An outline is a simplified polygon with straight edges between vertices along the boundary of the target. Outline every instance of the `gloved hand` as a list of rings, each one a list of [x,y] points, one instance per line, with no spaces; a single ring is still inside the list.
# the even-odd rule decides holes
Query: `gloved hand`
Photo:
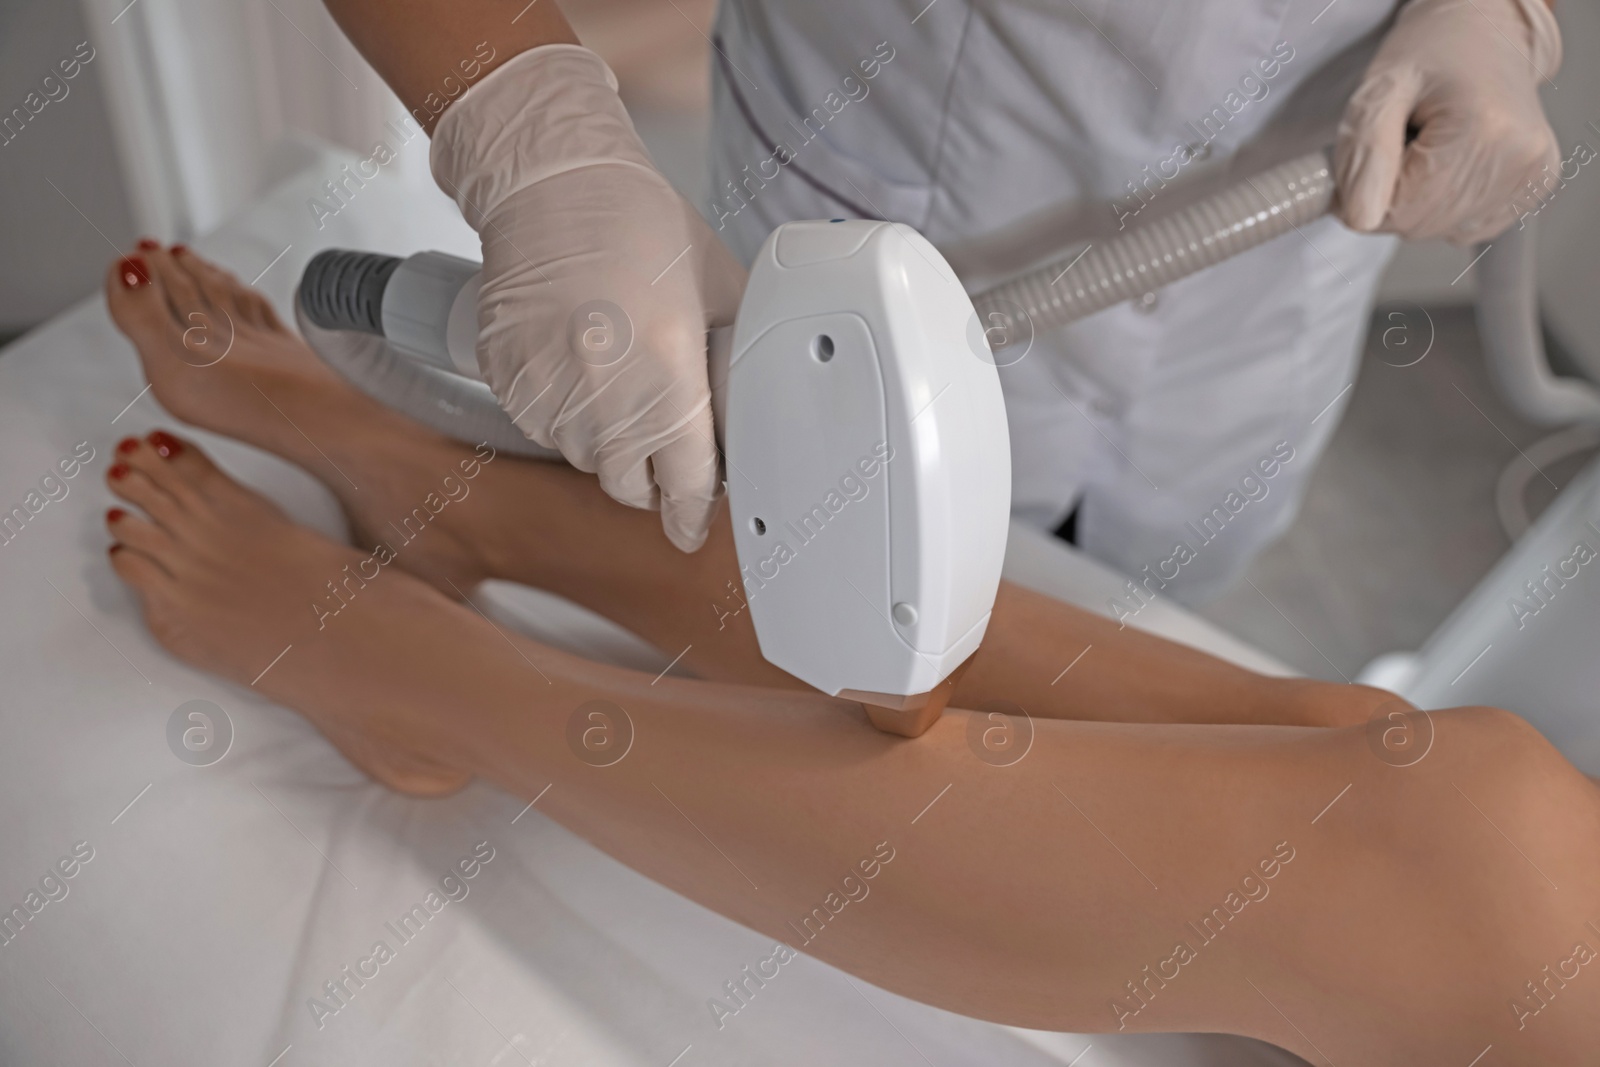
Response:
[[[1342,218],[1353,230],[1393,232],[1412,239],[1445,238],[1460,245],[1489,239],[1515,221],[1528,181],[1542,179],[1545,166],[1554,174],[1560,165],[1558,145],[1539,103],[1537,88],[1559,68],[1562,50],[1558,26],[1545,0],[1408,0],[1380,46],[1341,120],[1334,161]],[[1407,123],[1419,128],[1415,141],[1405,144]]]
[[[560,451],[577,469],[598,473],[603,491],[627,505],[661,510],[664,530],[675,545],[689,552],[703,544],[721,484],[705,353],[707,328],[732,323],[743,287],[743,269],[695,211],[655,169],[615,91],[615,76],[596,54],[577,45],[541,46],[513,57],[470,89],[444,113],[434,133],[431,154],[432,173],[481,236],[484,261],[477,347],[479,369],[503,408],[530,439]]]

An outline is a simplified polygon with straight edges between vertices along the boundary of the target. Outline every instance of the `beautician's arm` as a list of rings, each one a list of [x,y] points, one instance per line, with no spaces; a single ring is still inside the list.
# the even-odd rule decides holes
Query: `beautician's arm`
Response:
[[[430,135],[429,162],[434,178],[482,239],[483,270],[479,309],[478,366],[501,406],[529,439],[560,452],[574,468],[595,474],[604,492],[627,506],[658,512],[663,534],[682,552],[694,552],[705,540],[721,484],[721,462],[714,441],[705,339],[708,328],[731,323],[743,289],[743,269],[696,211],[655,167],[618,94],[615,76],[599,56],[582,46],[554,0],[326,0],[331,14]]]
[[[341,28],[430,134],[443,111],[433,114],[424,102],[430,94],[448,100],[440,85],[447,76],[459,79],[458,65],[462,60],[479,58],[475,53],[485,41],[492,49],[492,59],[482,62],[474,81],[519,53],[546,43],[578,43],[577,36],[553,0],[406,0],[326,0],[327,8]]]

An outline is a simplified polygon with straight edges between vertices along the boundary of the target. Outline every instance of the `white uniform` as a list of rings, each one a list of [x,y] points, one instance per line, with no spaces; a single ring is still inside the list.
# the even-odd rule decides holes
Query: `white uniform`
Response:
[[[1099,240],[1257,170],[1332,141],[1338,117],[1394,6],[1393,0],[1105,0],[893,0],[832,4],[802,0],[723,0],[716,30],[711,222],[747,263],[774,225],[799,218],[880,217],[913,224],[941,249],[973,291],[1057,254],[1073,239]],[[1149,591],[1195,601],[1236,581],[1254,554],[1286,529],[1349,392],[1373,294],[1394,239],[1357,235],[1324,219],[1145,299],[1038,338],[1024,359],[1001,370],[1011,428],[1014,511],[1023,520],[1051,529],[1079,506],[1078,541],[1087,551],[1137,577]]]

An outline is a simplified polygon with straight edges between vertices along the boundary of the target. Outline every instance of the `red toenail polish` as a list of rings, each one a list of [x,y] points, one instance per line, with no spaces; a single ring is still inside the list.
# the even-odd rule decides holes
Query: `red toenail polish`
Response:
[[[121,454],[127,454],[132,452],[138,448],[140,443],[138,439],[134,437],[127,437],[118,442],[116,447],[116,451]]]
[[[186,245],[179,243],[171,246],[170,252],[175,256],[186,254],[189,250]]]
[[[128,514],[124,509],[114,507],[107,510],[106,515],[106,520],[108,524],[118,522]]]
[[[112,466],[108,471],[108,477],[112,480],[120,480],[126,476],[129,472],[130,468],[120,462]]]
[[[149,435],[149,441],[161,458],[170,458],[180,453],[183,449],[182,443],[173,436],[162,431],[156,431]]]
[[[151,251],[160,248],[160,243],[153,239],[147,237],[138,239],[137,246],[138,248],[145,251]]]
[[[150,283],[150,275],[146,264],[142,257],[136,256],[129,256],[122,259],[118,266],[120,278],[125,288],[133,289]]]

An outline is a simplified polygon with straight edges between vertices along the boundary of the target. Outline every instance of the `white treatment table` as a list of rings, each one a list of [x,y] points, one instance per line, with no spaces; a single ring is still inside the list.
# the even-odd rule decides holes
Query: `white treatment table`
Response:
[[[0,368],[0,509],[19,503],[62,458],[87,441],[95,457],[0,550],[0,909],[10,911],[81,841],[93,854],[0,950],[0,1064],[163,1067],[486,1066],[697,1067],[710,1064],[1157,1067],[1242,1067],[1300,1062],[1270,1047],[1226,1037],[1040,1035],[984,1024],[904,1000],[801,956],[719,1031],[705,1004],[731,976],[771,952],[771,943],[632,873],[512,797],[480,783],[441,802],[402,798],[365,779],[295,713],[175,663],[146,633],[133,600],[106,565],[103,477],[117,439],[174,423],[147,394],[132,348],[113,331],[98,294],[4,350]],[[347,158],[324,152],[302,173],[197,247],[246,279],[257,276],[287,322],[291,287],[311,254],[330,245],[404,253],[430,247],[476,256],[475,240],[447,201],[379,177],[319,232],[306,202]],[[532,591],[500,585],[483,593],[506,622],[573,651],[656,671],[667,658],[576,607]],[[481,841],[495,849],[463,900],[445,905],[333,1014],[317,1020],[307,1003],[380,940],[400,944],[388,929]],[[270,494],[303,521],[342,534],[333,498],[307,474],[241,444],[190,429],[232,474]],[[1016,531],[1006,573],[1051,594],[1102,609],[1121,581],[1047,537]],[[192,700],[214,701],[232,723],[232,746],[219,762],[195,767],[175,757],[166,732],[174,710]],[[1266,670],[1283,669],[1176,608],[1156,603],[1137,622]]]

